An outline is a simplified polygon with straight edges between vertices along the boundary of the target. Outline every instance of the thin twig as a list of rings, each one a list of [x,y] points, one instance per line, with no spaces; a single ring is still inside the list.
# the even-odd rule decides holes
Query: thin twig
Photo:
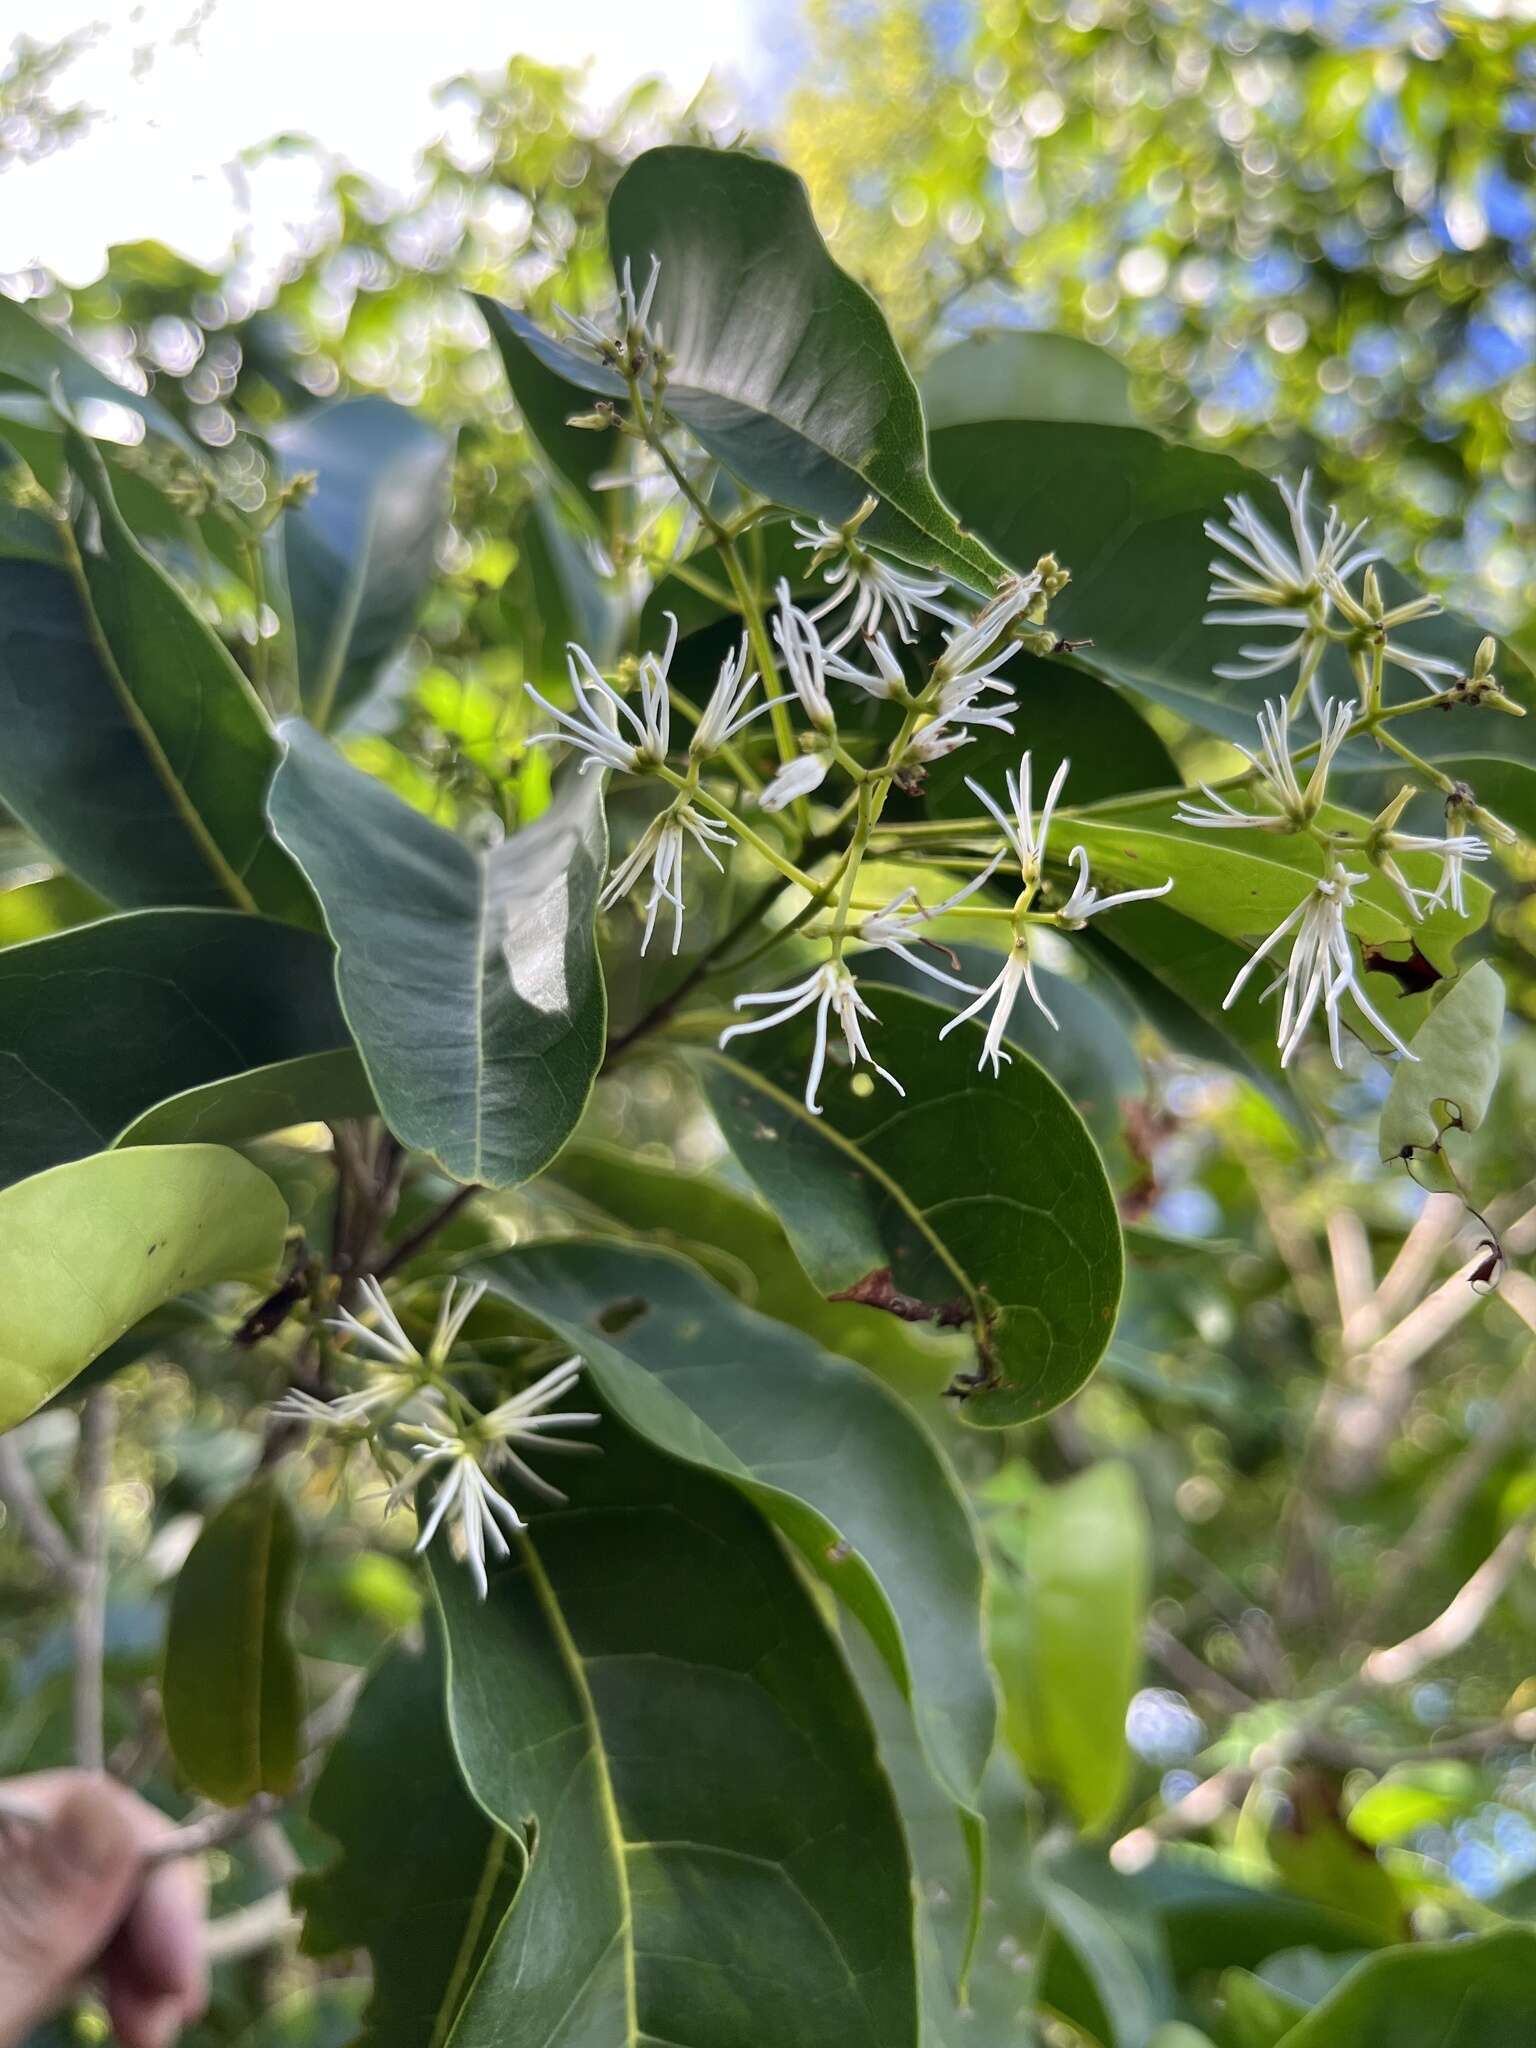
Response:
[[[1254,1699],[1222,1674],[1207,1664],[1169,1631],[1158,1623],[1148,1621],[1143,1632],[1143,1642],[1147,1652],[1186,1693],[1192,1696],[1203,1696],[1229,1714],[1243,1713],[1257,1705]]]
[[[1536,1509],[1532,1509],[1511,1525],[1495,1548],[1433,1621],[1399,1643],[1373,1651],[1362,1667],[1364,1678],[1383,1686],[1411,1679],[1427,1666],[1457,1651],[1471,1640],[1507,1588],[1527,1554],[1536,1523]]]
[[[71,1543],[39,1490],[14,1433],[0,1435],[0,1498],[13,1510],[20,1532],[49,1571],[68,1584],[74,1583],[78,1563]]]
[[[286,1890],[279,1887],[251,1904],[216,1918],[208,1925],[204,1938],[205,1953],[210,1963],[225,1963],[257,1954],[291,1938],[301,1926],[300,1918],[293,1910]]]
[[[74,1760],[79,1768],[98,1772],[104,1769],[103,1678],[108,1567],[106,1549],[105,1492],[110,1476],[116,1417],[115,1397],[110,1387],[102,1386],[89,1393],[82,1407],[77,1462],[78,1509],[77,1524],[78,1558],[73,1607],[74,1672],[73,1677]]]
[[[382,1283],[410,1262],[483,1188],[477,1183],[460,1187],[414,1231],[395,1245],[374,1271],[374,1278]]]

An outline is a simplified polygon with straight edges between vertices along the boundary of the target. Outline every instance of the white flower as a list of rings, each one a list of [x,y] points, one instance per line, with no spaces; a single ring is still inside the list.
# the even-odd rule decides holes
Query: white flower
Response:
[[[1351,994],[1359,1010],[1405,1058],[1416,1058],[1370,1003],[1359,978],[1346,923],[1347,913],[1354,903],[1353,887],[1368,877],[1349,871],[1335,858],[1329,871],[1238,971],[1222,1005],[1229,1009],[1256,968],[1288,935],[1295,934],[1286,969],[1265,993],[1284,988],[1277,1038],[1283,1067],[1289,1063],[1320,1000],[1327,1015],[1330,1049],[1335,1065],[1343,1067],[1340,1004],[1345,993]]]
[[[919,610],[952,620],[954,614],[934,600],[941,599],[947,587],[942,580],[929,581],[897,569],[856,544],[850,530],[834,528],[821,521],[813,525],[792,521],[797,546],[812,550],[811,568],[827,562],[824,580],[833,593],[808,614],[817,623],[851,597],[852,609],[834,638],[827,642],[828,652],[838,651],[857,636],[874,637],[888,611],[899,639],[909,643],[917,637]],[[860,526],[876,505],[869,499],[854,522]]]
[[[747,725],[773,708],[775,704],[788,701],[787,697],[763,701],[749,709],[745,707],[760,678],[756,671],[748,672],[748,640],[744,632],[738,648],[727,654],[722,663],[717,680],[690,744],[689,754],[696,759],[705,759],[722,749]]]
[[[996,592],[971,621],[959,623],[958,630],[947,636],[945,650],[935,668],[935,676],[942,679],[970,672],[1018,616],[1029,611],[1046,587],[1040,568],[1026,574],[1007,577]],[[994,667],[1018,651],[1020,643],[1016,640],[1004,651],[994,656],[988,667]]]
[[[1315,540],[1308,525],[1310,473],[1305,471],[1295,491],[1282,481],[1276,484],[1289,516],[1291,537],[1288,545],[1243,495],[1226,499],[1232,522],[1227,528],[1213,520],[1205,522],[1204,533],[1233,559],[1211,561],[1210,604],[1260,605],[1262,611],[1217,614],[1204,623],[1307,624],[1310,603],[1375,558],[1375,551],[1356,547],[1366,530],[1366,522],[1347,530],[1336,507],[1328,511],[1321,536]]]
[[[989,881],[1005,856],[999,852],[982,871],[938,904],[926,907],[918,900],[916,886],[910,885],[865,919],[858,929],[858,936],[869,945],[890,951],[918,971],[950,987],[975,994],[975,985],[942,970],[911,948],[917,943],[948,953],[937,942],[923,937],[918,927],[937,920],[973,895]]]
[[[684,905],[681,886],[685,834],[690,836],[716,869],[722,870],[713,845],[736,843],[725,825],[708,818],[683,799],[653,818],[625,860],[612,872],[597,902],[600,910],[607,910],[628,893],[649,866],[653,884],[646,904],[647,916],[641,947],[642,956],[648,948],[662,901],[671,904],[674,913],[673,954],[679,952],[684,922]]]
[[[1463,832],[1439,837],[1393,833],[1387,835],[1387,843],[1393,850],[1419,851],[1441,855],[1443,865],[1435,890],[1412,890],[1382,862],[1384,870],[1409,900],[1415,916],[1448,902],[1458,915],[1466,916],[1464,886],[1466,865],[1484,862],[1490,857],[1490,846],[1481,836]]]
[[[1015,708],[1011,697],[1005,705],[992,705],[973,700],[960,703],[926,723],[914,734],[905,751],[904,761],[924,764],[941,757],[972,741],[976,736],[969,727],[982,726],[1012,735],[1014,728],[1011,717],[1004,715]]]
[[[892,1075],[873,1059],[864,1040],[860,1019],[879,1020],[859,995],[853,976],[840,961],[829,961],[804,981],[784,989],[737,996],[734,1008],[773,1004],[780,1006],[767,1016],[728,1027],[717,1041],[722,1049],[733,1038],[777,1027],[816,1005],[817,1013],[813,1054],[804,1095],[806,1106],[814,1116],[822,1113],[816,1099],[825,1065],[830,1015],[836,1015],[852,1065],[865,1062],[900,1095],[906,1093]]]
[[[847,660],[828,646],[825,658],[825,672],[838,679],[851,682],[871,696],[881,700],[904,699],[908,696],[902,665],[883,634],[874,634],[865,642],[878,670],[873,676]]]
[[[826,686],[826,654],[817,627],[809,615],[793,603],[788,582],[781,578],[778,587],[779,609],[771,627],[794,690],[811,724],[822,732],[831,732],[835,723]]]
[[[1324,628],[1331,601],[1341,590],[1343,579],[1374,559],[1374,551],[1358,547],[1366,525],[1347,529],[1336,508],[1329,508],[1320,537],[1314,538],[1308,522],[1308,472],[1294,492],[1283,482],[1277,485],[1288,512],[1291,534],[1287,544],[1243,496],[1229,498],[1230,528],[1208,520],[1205,534],[1233,559],[1212,561],[1208,603],[1243,608],[1206,613],[1205,624],[1282,626],[1294,629],[1294,637],[1284,643],[1241,645],[1239,662],[1217,665],[1215,673],[1226,680],[1249,681],[1278,672],[1299,659],[1302,680],[1309,688],[1327,645]]]
[[[803,754],[782,765],[758,798],[760,809],[772,813],[780,811],[791,802],[816,790],[825,779],[831,765],[830,757],[823,752],[817,751]]]
[[[1077,869],[1073,892],[1057,913],[1059,923],[1069,929],[1080,929],[1090,917],[1129,903],[1166,896],[1173,888],[1173,878],[1167,879],[1164,884],[1102,896],[1090,882],[1088,858],[1084,848],[1076,846],[1069,857]]]
[[[528,694],[557,721],[558,730],[531,735],[529,741],[562,740],[587,757],[581,764],[583,773],[594,764],[633,773],[664,762],[670,745],[670,709],[668,671],[678,637],[677,619],[669,612],[670,630],[664,654],[646,653],[641,659],[639,673],[641,710],[638,716],[623,697],[602,677],[586,652],[575,643],[568,643],[567,665],[578,713],[569,715],[549,703],[532,684],[525,684]],[[633,741],[623,738],[617,721],[622,716],[634,733]]]
[[[488,1545],[497,1557],[509,1556],[508,1536],[523,1528],[522,1518],[487,1475],[486,1467],[512,1469],[537,1494],[558,1504],[566,1498],[526,1464],[510,1446],[519,1438],[544,1450],[585,1451],[596,1447],[544,1435],[549,1428],[590,1426],[600,1419],[597,1415],[564,1412],[550,1416],[538,1413],[567,1392],[580,1372],[580,1361],[571,1358],[481,1418],[464,1434],[424,1423],[410,1426],[420,1446],[388,1496],[387,1510],[400,1506],[430,1473],[436,1480],[436,1495],[418,1536],[417,1551],[425,1550],[451,1510],[455,1513],[461,1545],[479,1596],[485,1598],[488,1588],[485,1559]]]
[[[371,1372],[366,1385],[326,1400],[298,1388],[289,1389],[271,1406],[274,1417],[336,1431],[367,1429],[382,1411],[392,1411],[393,1420],[425,1422],[443,1414],[440,1398],[430,1387],[423,1387],[415,1373],[383,1370]]]
[[[1032,820],[1031,754],[1027,751],[1022,755],[1018,777],[1008,770],[1005,779],[1014,814],[1011,820],[983,787],[969,776],[965,783],[998,824],[1020,864],[1021,879],[1026,887],[1039,881],[1052,814],[1071,764],[1067,758],[1060,762],[1050,787],[1036,828]]]
[[[636,374],[662,351],[661,327],[651,330],[649,323],[660,271],[659,259],[653,254],[645,288],[637,297],[629,257],[624,260],[620,278],[617,311],[604,320],[573,314],[563,307],[555,309],[579,341],[609,367],[631,368]]]
[[[414,1369],[422,1364],[421,1356],[404,1329],[378,1280],[369,1274],[358,1281],[358,1289],[365,1314],[375,1318],[376,1327],[343,1306],[328,1325],[350,1340],[354,1352],[399,1368]],[[451,1284],[444,1297],[453,1293]]]
[[[1011,1056],[1002,1049],[1002,1041],[1021,987],[1026,988],[1032,1001],[1053,1028],[1059,1028],[1057,1020],[1044,1001],[1036,984],[1027,939],[1016,937],[1005,963],[995,978],[971,1005],[945,1024],[939,1034],[941,1040],[992,1004],[992,1014],[988,1022],[977,1070],[990,1061],[995,1078],[1003,1063],[1011,1063]]]
[[[1290,750],[1290,709],[1284,702],[1269,700],[1258,718],[1260,753],[1238,747],[1257,774],[1256,793],[1274,807],[1272,812],[1242,810],[1205,784],[1199,785],[1212,808],[1205,808],[1183,799],[1173,815],[1178,823],[1211,829],[1251,829],[1284,833],[1303,829],[1316,815],[1323,802],[1332,762],[1352,726],[1355,706],[1330,699],[1320,709],[1321,736],[1307,785],[1300,784]]]

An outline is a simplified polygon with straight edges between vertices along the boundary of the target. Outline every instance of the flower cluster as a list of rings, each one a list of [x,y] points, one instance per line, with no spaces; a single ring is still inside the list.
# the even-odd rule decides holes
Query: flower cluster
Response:
[[[390,1511],[415,1498],[424,1481],[433,1482],[433,1498],[420,1524],[417,1550],[424,1549],[451,1515],[458,1548],[483,1599],[488,1591],[487,1552],[503,1558],[524,1521],[503,1488],[509,1477],[543,1500],[561,1504],[565,1497],[527,1463],[517,1446],[548,1452],[587,1452],[596,1446],[550,1432],[593,1427],[598,1415],[552,1408],[570,1393],[582,1370],[579,1358],[568,1358],[487,1411],[475,1408],[455,1380],[456,1353],[465,1324],[484,1294],[486,1285],[446,1283],[426,1352],[417,1349],[377,1279],[365,1277],[359,1287],[362,1315],[344,1308],[329,1324],[343,1342],[341,1354],[363,1374],[358,1385],[326,1401],[298,1389],[285,1394],[273,1407],[279,1417],[366,1440],[391,1481],[386,1504]]]

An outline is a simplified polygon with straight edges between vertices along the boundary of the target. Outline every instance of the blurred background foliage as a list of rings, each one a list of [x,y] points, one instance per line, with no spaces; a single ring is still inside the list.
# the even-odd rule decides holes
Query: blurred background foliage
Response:
[[[1107,1144],[1126,1215],[1171,1239],[1141,1241],[1117,1341],[1096,1380],[1045,1425],[1002,1442],[965,1431],[933,1398],[946,1364],[894,1336],[868,1353],[948,1441],[998,1535],[1000,1640],[1013,1573],[1007,1525],[1022,1489],[1125,1460],[1151,1515],[1147,1663],[1131,1705],[1124,1816],[1212,1867],[1430,1935],[1536,1915],[1536,1690],[1536,1574],[1511,1570],[1474,1634],[1400,1683],[1361,1684],[1361,1654],[1427,1622],[1510,1533],[1536,1531],[1536,1287],[1483,1301],[1465,1283],[1480,1229],[1375,1161],[1376,1069],[1309,1077],[1330,1133],[1322,1152],[1253,1091],[1112,1018],[1114,1090],[1083,1106]],[[1124,363],[1136,411],[1166,431],[1284,469],[1315,461],[1403,567],[1535,653],[1536,24],[1509,11],[1129,0],[808,0],[786,96],[749,137],[801,170],[837,256],[878,293],[916,365],[967,334],[1018,326],[1081,335]],[[265,154],[309,164],[322,203],[276,270],[241,248],[216,275],[153,243],[119,248],[97,283],[68,291],[41,270],[3,280],[6,293],[71,330],[117,380],[155,391],[207,448],[232,502],[259,523],[276,489],[259,437],[334,395],[381,392],[457,430],[454,515],[420,627],[395,682],[350,730],[348,747],[420,806],[461,822],[537,809],[545,793],[518,686],[553,664],[567,632],[592,630],[592,590],[465,288],[486,290],[537,315],[604,296],[603,206],[628,158],[663,138],[736,140],[742,117],[723,92],[679,112],[653,81],[599,113],[575,76],[515,58],[503,74],[445,84],[442,132],[408,197],[375,189],[309,137],[275,137]],[[174,1806],[151,1710],[165,1593],[198,1524],[258,1454],[250,1416],[278,1384],[192,1328],[151,1332],[119,1377],[123,1424],[112,1514],[111,1738],[151,1793]],[[315,1460],[301,1496],[310,1546],[300,1606],[301,1648],[318,1687],[373,1655],[417,1606],[398,1536]],[[0,1775],[67,1755],[67,1626],[54,1593],[14,1545],[0,1550]],[[1512,1034],[1495,1109],[1459,1158],[1518,1266],[1536,1239],[1536,1046]],[[126,456],[150,522],[251,662],[264,628],[238,552],[222,547],[189,478],[146,449]],[[614,1088],[604,1134],[644,1161],[700,1173],[721,1153],[681,1072],[659,1061]],[[356,2000],[284,2028],[282,1997],[314,1972],[280,1947],[223,1972],[207,2042],[347,2039]],[[19,48],[0,80],[0,167],[68,141],[90,110],[70,108],[56,52]],[[94,914],[90,900],[7,834],[0,944]],[[1323,1699],[1341,1749],[1308,1803],[1263,1760]],[[262,1151],[302,1221],[324,1229],[323,1155],[275,1142]],[[225,1911],[270,1883],[259,1860],[325,1853],[303,1830],[220,1863]],[[61,1404],[35,1428],[32,1453],[50,1493],[67,1495],[74,1415]],[[1507,962],[1536,947],[1528,894],[1507,887],[1498,934]],[[1247,2048],[1213,1975],[1195,2003],[1224,2044]],[[1179,1802],[1223,1770],[1234,1795],[1191,1820]],[[520,1197],[504,1204],[509,1228],[561,1224]],[[1362,1909],[1361,1850],[1390,1888]]]

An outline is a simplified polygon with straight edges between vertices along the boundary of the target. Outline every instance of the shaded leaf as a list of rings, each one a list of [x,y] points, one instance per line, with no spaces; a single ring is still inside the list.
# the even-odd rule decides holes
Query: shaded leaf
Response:
[[[396,1647],[367,1681],[344,1732],[331,1751],[310,1803],[310,1818],[337,1843],[340,1854],[328,1867],[299,1879],[294,1902],[305,1915],[302,1950],[318,1958],[364,1946],[373,1962],[374,1992],[356,2048],[444,2048],[478,1968],[514,1897],[526,1860],[523,1843],[489,1819],[462,1784],[447,1726],[445,1657],[435,1620],[420,1653]]]
[[[570,380],[552,369],[527,341],[522,320],[488,295],[473,295],[501,357],[509,386],[531,440],[556,478],[571,488],[601,532],[608,529],[612,502],[611,494],[593,489],[591,476],[614,468],[619,456],[620,438],[617,428],[575,428],[567,425],[571,413],[590,409],[573,391]]]
[[[1118,1222],[1104,1167],[1079,1117],[1049,1077],[1021,1053],[996,1081],[975,1071],[982,1030],[970,1024],[940,1043],[941,1008],[894,989],[880,995],[877,1056],[898,1074],[909,1095],[901,1101],[840,1065],[830,1066],[821,1093],[823,1116],[812,1116],[801,1099],[813,1024],[794,1025],[755,1041],[752,1067],[714,1052],[699,1056],[710,1103],[738,1160],[782,1221],[810,1277],[829,1295],[841,1295],[885,1271],[902,1294],[929,1304],[934,1320],[964,1323],[976,1340],[979,1379],[962,1412],[976,1423],[1009,1424],[1046,1412],[1082,1385],[1110,1339],[1120,1294],[1123,1259]]]
[[[49,403],[48,410],[57,429],[57,415],[50,404],[57,388],[73,412],[86,407],[86,424],[90,424],[89,406],[103,401],[137,414],[149,429],[177,445],[183,453],[204,461],[198,446],[169,411],[156,400],[117,384],[78,351],[62,330],[34,318],[15,301],[0,294],[0,377],[12,378]],[[0,438],[5,426],[0,420]]]
[[[534,1175],[553,1157],[578,1122],[605,1049],[605,1004],[592,927],[607,854],[599,780],[571,775],[538,822],[499,844],[478,852],[410,809],[381,784],[353,767],[313,729],[292,719],[279,729],[286,749],[269,797],[274,828],[311,881],[338,949],[337,981],[343,1008],[383,1116],[403,1143],[425,1150],[456,1179],[512,1186]]]
[[[301,701],[307,718],[324,729],[363,701],[407,637],[434,575],[437,545],[446,527],[452,445],[417,415],[383,398],[368,396],[319,407],[279,426],[269,436],[284,479],[311,472],[316,480],[309,494],[284,512],[277,533],[297,644]]]
[[[1477,1130],[1481,1125],[1498,1078],[1505,995],[1503,980],[1491,962],[1481,961],[1448,986],[1409,1043],[1414,1058],[1397,1063],[1381,1116],[1380,1153],[1383,1160],[1403,1158],[1416,1149],[1435,1150],[1445,1129]]]
[[[1055,1785],[1085,1832],[1094,1833],[1117,1818],[1129,1790],[1132,1762],[1125,1734],[1126,1713],[1142,1676],[1142,1635],[1151,1582],[1151,1528],[1134,1474],[1127,1464],[1105,1459],[1060,1486],[1038,1488],[1022,1505],[990,1519],[987,1533],[1018,1576],[997,1581],[995,1652],[1005,1700],[1005,1727],[1031,1779]]]
[[[119,518],[101,459],[77,433],[68,442],[99,515],[101,549],[83,560],[86,598],[66,571],[0,560],[0,716],[7,742],[0,754],[0,799],[85,883],[113,902],[132,907],[165,903],[229,904],[305,920],[313,911],[301,879],[267,833],[261,802],[276,754],[263,713],[231,656]]]
[[[1068,334],[1001,329],[970,334],[941,352],[924,371],[919,385],[930,430],[993,420],[1049,420],[1120,426],[1137,425],[1131,400],[1129,371],[1110,351]]]
[[[270,1180],[233,1151],[200,1145],[117,1151],[69,1162],[0,1192],[0,1298],[6,1306],[0,1326],[0,1429],[21,1421],[152,1309],[184,1292],[222,1280],[268,1285],[281,1255],[287,1223],[286,1205]]]
[[[954,1477],[913,1415],[873,1378],[793,1331],[745,1308],[697,1270],[668,1252],[601,1241],[565,1241],[504,1252],[481,1266],[495,1288],[581,1353],[606,1401],[650,1444],[731,1481],[800,1549],[810,1566],[855,1612],[910,1697],[926,1751],[951,1797],[971,1803],[993,1738],[996,1707],[982,1641],[981,1567],[973,1525]]]
[[[198,1142],[236,1144],[299,1124],[376,1115],[377,1106],[359,1055],[351,1046],[327,1052],[313,1053],[259,1067],[180,1092],[158,1103],[128,1126],[116,1142],[127,1145],[153,1145]]]
[[[0,952],[0,1185],[121,1141],[148,1142],[131,1129],[139,1118],[170,1097],[230,1081],[248,1070],[346,1046],[348,1034],[335,997],[332,950],[321,936],[269,920],[216,910],[172,909],[126,913]],[[290,1116],[264,1126],[238,1122],[194,1132],[192,1123],[162,1124],[155,1143],[168,1136],[226,1139],[295,1120]],[[102,1057],[102,1031],[110,1032],[111,1057]]]
[[[600,1431],[601,1457],[580,1461],[568,1508],[543,1509],[480,1605],[464,1571],[448,1563],[434,1573],[449,1645],[449,1722],[466,1781],[485,1810],[535,1847],[525,1880],[470,1992],[453,2048],[504,2048],[511,2000],[525,2048],[618,2048],[705,2040],[717,2048],[913,2048],[918,2030],[911,1885],[901,1831],[861,1701],[791,1564],[755,1511],[726,1485],[645,1449],[611,1416]]]
[[[286,1794],[298,1771],[302,1703],[298,1662],[288,1631],[299,1539],[291,1512],[274,1479],[267,1476],[237,1494],[206,1522],[177,1578],[171,1601],[162,1689],[166,1735],[180,1775],[195,1789],[229,1807],[262,1793]]]
[[[1536,2031],[1536,1933],[1514,1928],[1461,1941],[1398,1947],[1368,1958],[1283,2038],[1284,2048],[1360,2048],[1363,2043],[1390,2043],[1392,2048],[1527,2048]]]

